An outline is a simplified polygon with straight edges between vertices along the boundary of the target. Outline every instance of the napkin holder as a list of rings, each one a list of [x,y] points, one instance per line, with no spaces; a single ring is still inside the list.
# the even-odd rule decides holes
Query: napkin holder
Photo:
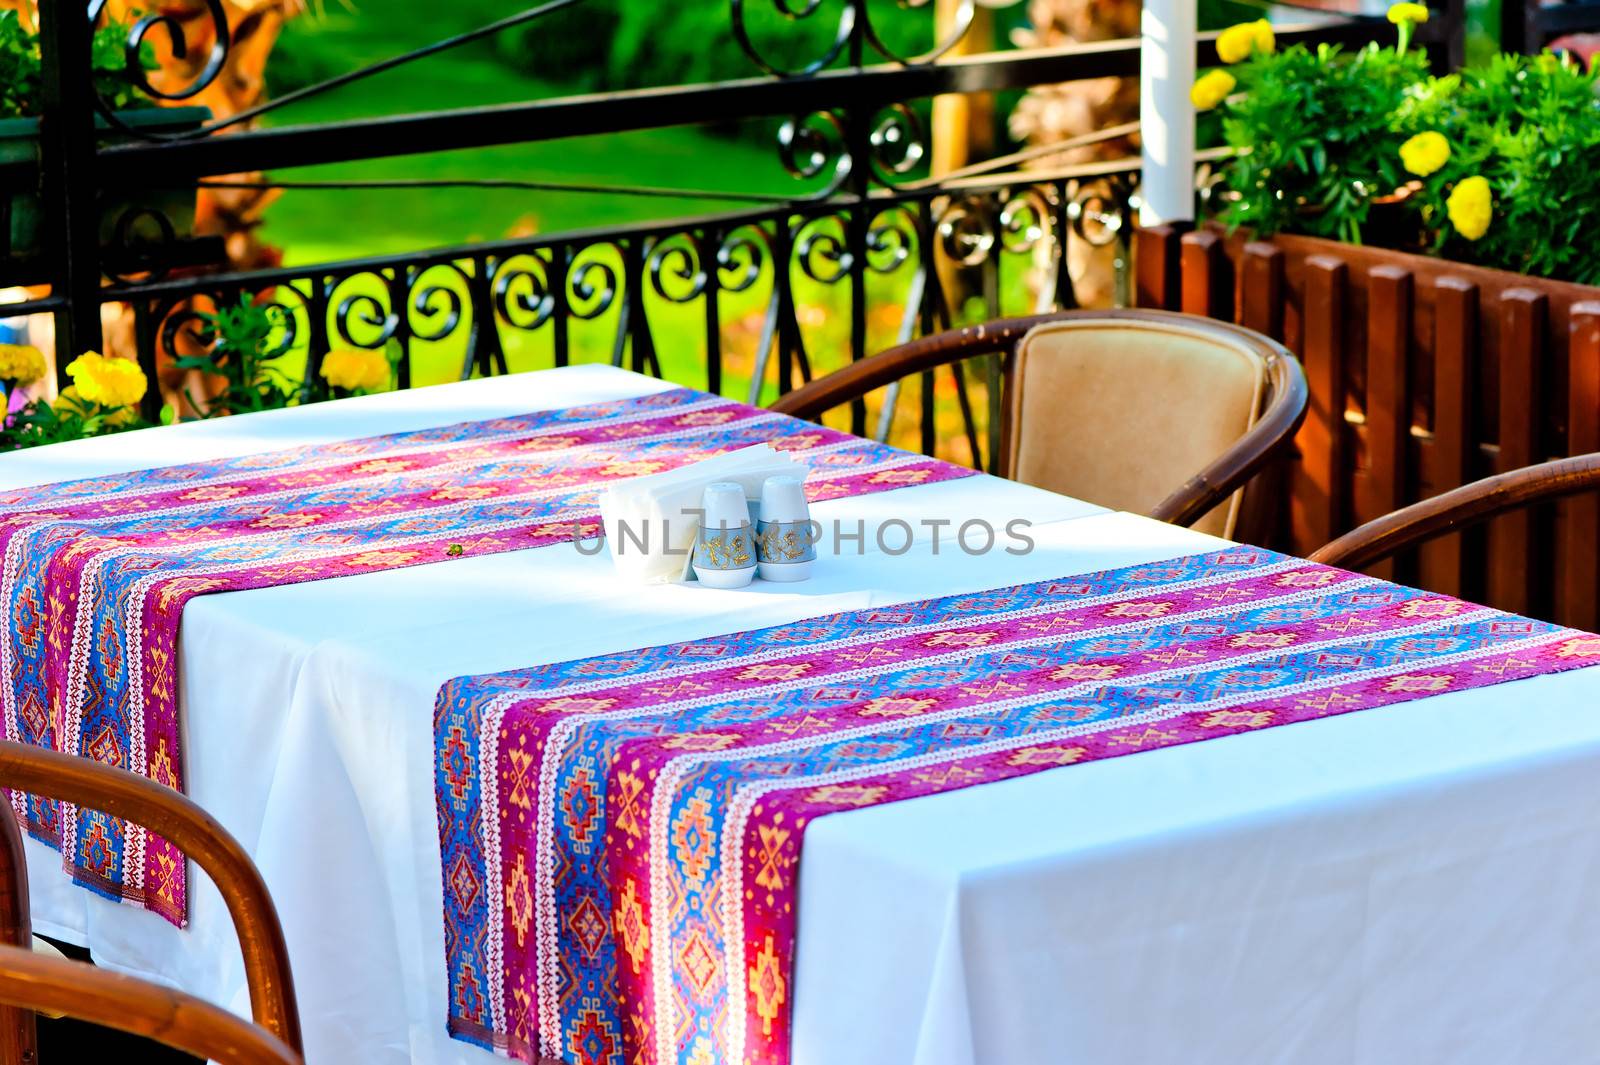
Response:
[[[806,469],[800,462],[764,443],[713,457],[677,469],[630,479],[610,486],[601,494],[599,506],[613,563],[619,576],[638,583],[672,583],[690,580],[694,545],[699,529],[698,513],[706,485],[720,481],[738,482],[752,501],[758,500],[767,477],[787,475],[805,478]]]

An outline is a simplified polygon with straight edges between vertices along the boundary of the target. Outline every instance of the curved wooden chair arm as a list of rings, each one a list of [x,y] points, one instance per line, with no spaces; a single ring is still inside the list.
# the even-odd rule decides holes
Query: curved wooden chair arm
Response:
[[[37,954],[26,948],[0,945],[0,1003],[72,1017],[154,1039],[164,1044],[224,1065],[300,1065],[302,1057],[274,1034],[225,1010],[184,993],[83,963]]]
[[[1327,544],[1308,557],[1313,561],[1349,569],[1360,569],[1427,540],[1477,524],[1511,510],[1600,488],[1600,452],[1520,468],[1470,483],[1373,520]]]
[[[998,320],[921,337],[853,363],[782,396],[770,406],[773,411],[811,420],[834,408],[908,376],[982,354],[1009,352],[1032,328],[1040,324],[1090,314],[1103,315],[1115,312],[1064,311],[1056,313]]]
[[[14,815],[8,807],[0,811],[0,944],[26,947],[31,944],[31,916],[26,867],[21,830]],[[0,795],[0,805],[4,805],[4,797]]]
[[[1309,398],[1308,384],[1299,361],[1285,350],[1279,350],[1269,360],[1267,366],[1269,394],[1268,406],[1252,427],[1222,454],[1154,508],[1149,517],[1187,528],[1251,480],[1298,431],[1307,414]]]
[[[187,797],[140,776],[87,759],[9,741],[0,741],[0,785],[98,810],[141,825],[169,840],[206,872],[219,889],[229,909],[241,947],[254,1021],[298,1053],[303,1049],[286,944],[276,911],[264,881],[245,850],[217,821]],[[27,888],[18,850],[16,863],[23,894]]]
[[[0,945],[32,952],[30,901],[21,832],[11,808],[0,794]],[[36,1021],[33,1011],[16,1006],[0,1004],[0,1065],[30,1065],[38,1060]]]

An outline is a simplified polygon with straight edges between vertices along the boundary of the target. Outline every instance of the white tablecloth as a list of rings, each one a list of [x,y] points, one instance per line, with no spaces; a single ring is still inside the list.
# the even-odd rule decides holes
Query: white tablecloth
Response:
[[[1087,1062],[1567,1062],[1600,1060],[1600,912],[1590,901],[1600,883],[1600,670],[1591,669],[1091,764],[820,820],[808,830],[800,893],[795,1065]],[[490,1054],[446,1037],[440,866],[432,785],[432,699],[444,679],[778,623],[829,612],[1173,557],[1215,547],[1215,540],[988,477],[823,504],[818,517],[1032,519],[1037,550],[1024,557],[933,552],[926,532],[908,554],[832,557],[808,584],[719,592],[693,587],[624,588],[609,577],[609,561],[565,546],[294,586],[196,598],[185,612],[179,651],[190,792],[252,850],[276,898],[288,937],[311,1063],[488,1063]],[[434,388],[0,456],[0,488],[641,394],[664,386],[618,370],[584,367]],[[201,874],[191,875],[192,927],[181,933],[150,913],[110,903],[69,884],[54,854],[30,842],[30,875],[38,930],[89,946],[100,963],[164,980],[246,1012],[238,950],[219,898]]]

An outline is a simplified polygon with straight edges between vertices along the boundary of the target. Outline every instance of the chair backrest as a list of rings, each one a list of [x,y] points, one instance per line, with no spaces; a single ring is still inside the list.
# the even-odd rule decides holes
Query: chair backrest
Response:
[[[1516,469],[1461,486],[1368,522],[1310,554],[1310,560],[1351,569],[1360,569],[1436,537],[1463,529],[1520,508],[1600,488],[1600,453],[1592,453]]]
[[[261,875],[241,845],[206,812],[183,795],[135,774],[83,758],[9,741],[0,741],[0,787],[73,803],[143,825],[168,840],[205,871],[218,888],[230,912],[241,946],[255,1029],[274,1042],[298,1056],[302,1043],[287,949],[276,911]],[[23,950],[28,944],[30,928],[26,868],[20,835],[9,803],[0,801],[0,942]],[[0,991],[0,1001],[98,1020],[100,1016],[57,1007],[54,999],[23,1001],[32,969],[17,963],[13,978],[0,977],[0,985],[13,987],[11,992]],[[20,1030],[24,1021],[31,1031],[32,1014],[0,1010],[0,1065],[11,1065],[7,1052],[22,1054],[31,1036]],[[158,1008],[162,1000],[129,991],[127,1000]],[[70,970],[39,971],[81,981],[90,978]],[[168,1003],[188,1017],[192,999]],[[216,1026],[203,1021],[201,1036]],[[243,1061],[270,1061],[259,1056],[239,1058]],[[43,959],[65,965],[76,964],[60,959]],[[108,994],[122,994],[107,984]],[[113,1020],[101,1022],[124,1027]]]
[[[1175,315],[1091,316],[1045,323],[1033,328],[1017,345],[1008,400],[1010,473],[1019,481],[1120,510],[1149,514],[1181,485],[1247,435],[1258,422],[1268,397],[1269,367],[1282,350],[1254,333],[1209,320]],[[1243,489],[1193,522],[1196,530],[1227,538],[1235,531]]]
[[[44,955],[18,946],[0,945],[0,1002],[12,1007],[71,1017],[155,1039],[162,1044],[223,1065],[303,1065],[301,1056],[272,1033],[227,1011],[186,994],[132,977],[99,969],[90,964]]]
[[[904,378],[982,354],[1003,357],[1001,445],[995,471],[1095,502],[1187,526],[1206,518],[1205,531],[1231,533],[1238,515],[1238,503],[1230,499],[1287,444],[1305,416],[1309,393],[1302,369],[1289,351],[1260,334],[1225,322],[1167,311],[1122,309],[1062,312],[989,322],[916,339],[850,365],[780,397],[771,409],[808,419]]]

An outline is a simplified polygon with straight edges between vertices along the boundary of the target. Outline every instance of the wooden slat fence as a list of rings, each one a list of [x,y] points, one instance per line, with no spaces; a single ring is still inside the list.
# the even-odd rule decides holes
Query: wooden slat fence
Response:
[[[1407,504],[1481,477],[1556,457],[1600,451],[1600,288],[1555,282],[1397,252],[1296,236],[1257,241],[1210,226],[1189,233],[1155,226],[1138,232],[1135,244],[1137,303],[1233,320],[1280,340],[1304,361],[1312,405],[1297,446],[1278,546],[1305,554],[1357,525]],[[1495,520],[1486,528],[1445,537],[1373,571],[1384,576],[1592,630],[1600,626],[1600,498],[1584,497]]]

